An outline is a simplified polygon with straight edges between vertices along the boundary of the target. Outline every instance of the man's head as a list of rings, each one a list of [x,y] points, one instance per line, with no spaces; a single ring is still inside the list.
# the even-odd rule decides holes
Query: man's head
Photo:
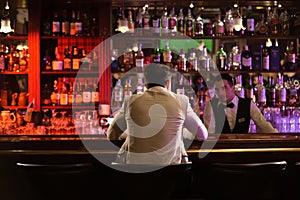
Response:
[[[229,103],[234,98],[235,94],[235,88],[234,84],[233,79],[230,75],[226,74],[222,74],[221,76],[216,77],[215,83],[214,86],[215,86],[215,90],[216,94],[220,100],[220,101]]]
[[[147,87],[149,87],[149,83],[151,85],[159,85],[166,86],[171,77],[170,69],[168,66],[160,64],[151,63],[146,67],[145,68],[144,74]]]

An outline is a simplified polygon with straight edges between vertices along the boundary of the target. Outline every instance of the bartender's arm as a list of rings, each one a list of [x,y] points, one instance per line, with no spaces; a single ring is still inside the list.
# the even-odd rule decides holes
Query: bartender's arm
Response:
[[[273,127],[270,122],[267,121],[261,112],[261,110],[257,107],[253,101],[251,101],[250,108],[250,116],[254,122],[255,122],[256,126],[257,133],[278,133],[278,130],[274,128]]]

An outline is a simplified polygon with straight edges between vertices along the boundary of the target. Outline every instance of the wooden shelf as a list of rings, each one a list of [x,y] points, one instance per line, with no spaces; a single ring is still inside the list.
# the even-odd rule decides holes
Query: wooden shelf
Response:
[[[12,72],[6,71],[4,72],[0,72],[0,74],[9,75],[27,75],[28,73],[28,71],[20,72]]]
[[[99,106],[93,105],[95,106],[89,105],[77,105],[71,106],[71,105],[69,106],[42,106],[42,109],[65,109],[69,110],[73,109],[78,110],[76,109],[81,110],[93,110]]]
[[[27,106],[1,106],[5,109],[13,110],[20,109],[27,109]]]
[[[61,38],[66,39],[95,39],[102,38],[102,36],[92,36],[94,37],[90,36],[81,36],[83,37],[75,36],[41,36],[41,39],[57,39]]]
[[[9,40],[28,40],[28,36],[26,35],[12,35],[8,36],[0,36],[0,40],[2,41]]]
[[[92,71],[83,71],[79,70],[81,71],[42,71],[41,74],[44,75],[78,75],[76,74],[82,75],[80,74],[85,75],[90,75],[97,76],[98,74],[98,72]]]

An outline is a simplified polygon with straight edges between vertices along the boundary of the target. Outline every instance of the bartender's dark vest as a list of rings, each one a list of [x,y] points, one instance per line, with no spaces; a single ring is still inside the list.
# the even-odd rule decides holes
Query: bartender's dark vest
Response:
[[[237,110],[236,121],[235,126],[232,131],[231,131],[228,120],[226,116],[224,111],[224,107],[218,107],[218,100],[219,99],[215,98],[211,100],[211,103],[213,110],[215,118],[216,125],[215,129],[215,133],[248,133],[250,121],[250,106],[251,100],[249,99],[239,98],[239,100]]]

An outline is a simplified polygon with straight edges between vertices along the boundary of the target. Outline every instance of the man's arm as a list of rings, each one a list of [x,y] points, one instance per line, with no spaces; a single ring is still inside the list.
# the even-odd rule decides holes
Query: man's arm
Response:
[[[256,124],[257,132],[260,133],[278,133],[278,130],[272,127],[271,123],[267,121],[266,120],[265,118],[258,107],[257,107],[253,101],[251,101],[250,108],[250,116],[255,123]]]
[[[125,118],[125,108],[127,104],[127,100],[125,99],[123,104],[121,108],[117,113],[113,121],[108,128],[107,133],[107,138],[110,140],[118,140],[125,130],[126,130],[127,126]]]

